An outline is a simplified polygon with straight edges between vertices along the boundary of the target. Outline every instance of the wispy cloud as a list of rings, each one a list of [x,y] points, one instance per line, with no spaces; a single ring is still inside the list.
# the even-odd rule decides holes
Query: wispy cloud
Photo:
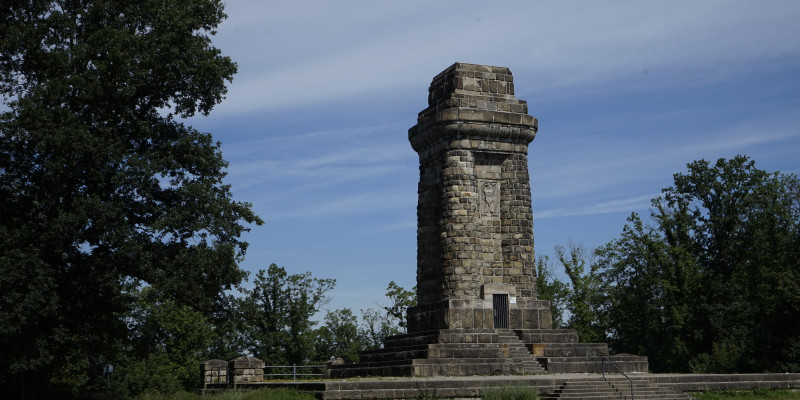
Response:
[[[326,187],[352,181],[368,180],[390,175],[414,166],[415,158],[412,150],[404,142],[380,140],[380,135],[386,131],[386,126],[348,128],[329,131],[315,131],[295,135],[273,136],[269,138],[231,144],[224,147],[224,155],[231,163],[228,178],[235,190],[245,190],[262,185],[270,185],[285,195],[293,191],[322,190]]]
[[[702,158],[713,160],[720,157],[731,157],[737,154],[744,154],[763,159],[768,155],[759,153],[762,146],[767,146],[764,151],[771,152],[776,148],[798,149],[800,133],[795,124],[795,110],[780,110],[748,116],[716,126],[707,127],[708,122],[699,116],[705,110],[685,110],[647,116],[647,120],[605,128],[603,132],[586,132],[576,139],[562,138],[558,146],[569,151],[548,152],[553,146],[547,147],[548,151],[542,152],[533,144],[532,182],[535,198],[548,201],[582,198],[613,190],[622,190],[627,194],[627,188],[649,182],[668,182],[673,173],[683,170],[688,162]],[[642,130],[643,134],[623,139],[613,132],[635,131]],[[681,130],[675,129],[670,121],[681,121],[682,126],[689,126]],[[728,110],[711,120],[727,119],[726,114],[735,110]]]
[[[277,204],[278,208],[272,209],[265,214],[267,219],[300,219],[324,217],[337,217],[351,215],[366,215],[380,211],[395,209],[402,209],[409,210],[414,208],[417,199],[415,194],[410,194],[406,191],[381,190],[377,191],[358,192],[349,194],[339,192],[329,197],[314,196],[301,202],[290,204],[283,203]]]
[[[534,216],[537,219],[543,219],[563,217],[603,214],[618,212],[629,212],[639,210],[648,209],[651,203],[651,199],[655,198],[659,194],[646,194],[594,203],[585,205],[546,209],[535,213]]]
[[[529,78],[521,81],[518,92],[563,93],[565,87],[585,87],[612,80],[618,86],[627,84],[630,76],[649,72],[655,81],[668,74],[666,84],[675,85],[675,75],[690,79],[700,73],[705,79],[733,72],[744,61],[755,61],[800,52],[800,43],[791,39],[800,36],[800,25],[786,22],[800,19],[800,4],[791,1],[771,2],[769,8],[754,2],[714,1],[688,4],[611,2],[557,3],[504,2],[502,6],[510,12],[487,14],[479,2],[410,2],[379,4],[367,1],[332,5],[326,2],[258,3],[231,4],[227,10],[230,16],[215,42],[240,63],[240,72],[219,112],[236,114],[262,109],[278,109],[346,98],[352,98],[403,87],[424,87],[443,66],[456,61],[499,64],[512,67],[512,72]],[[414,28],[409,30],[407,21],[414,21]]]

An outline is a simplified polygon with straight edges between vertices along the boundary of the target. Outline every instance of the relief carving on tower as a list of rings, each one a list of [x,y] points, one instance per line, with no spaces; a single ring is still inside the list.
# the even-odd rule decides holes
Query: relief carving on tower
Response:
[[[480,213],[480,218],[495,219],[500,219],[500,186],[498,181],[493,181],[484,180],[479,181]]]

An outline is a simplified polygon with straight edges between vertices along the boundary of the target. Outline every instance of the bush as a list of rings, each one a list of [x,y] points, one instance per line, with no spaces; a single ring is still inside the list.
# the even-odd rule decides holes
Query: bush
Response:
[[[482,390],[481,397],[484,400],[534,400],[538,398],[538,392],[535,387],[523,386],[505,386],[501,387],[493,387]]]

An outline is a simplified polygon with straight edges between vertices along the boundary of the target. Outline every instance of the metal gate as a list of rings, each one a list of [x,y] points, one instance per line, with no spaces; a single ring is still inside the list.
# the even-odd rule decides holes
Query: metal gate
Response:
[[[494,328],[509,328],[509,309],[508,294],[493,294],[493,308],[494,324]]]

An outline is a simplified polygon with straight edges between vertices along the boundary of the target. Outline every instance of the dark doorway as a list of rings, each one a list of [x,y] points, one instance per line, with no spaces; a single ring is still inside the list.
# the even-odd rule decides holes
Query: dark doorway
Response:
[[[506,329],[509,328],[509,311],[508,294],[493,294],[493,306],[494,324],[494,328],[502,328]]]

